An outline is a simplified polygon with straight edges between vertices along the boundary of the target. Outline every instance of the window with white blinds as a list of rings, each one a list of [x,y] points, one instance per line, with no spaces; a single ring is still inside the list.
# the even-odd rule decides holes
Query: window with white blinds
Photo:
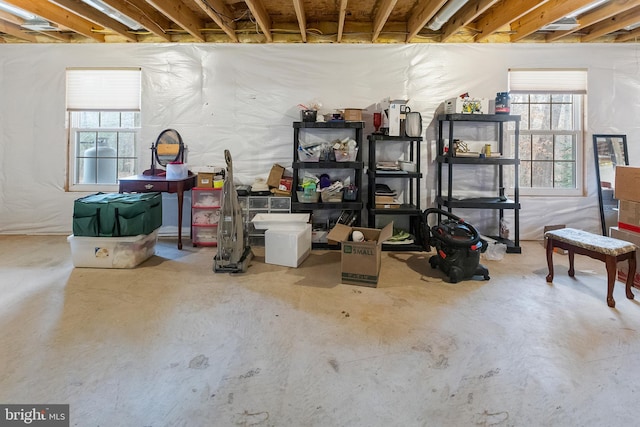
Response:
[[[119,178],[133,175],[137,172],[140,124],[141,88],[141,68],[85,68],[69,68],[66,74],[66,105],[69,127],[69,179],[68,188],[72,191],[117,191]]]
[[[521,115],[519,146],[520,160],[519,177],[520,191],[522,195],[582,196],[583,192],[584,175],[583,166],[584,151],[583,132],[584,114],[583,107],[587,89],[587,71],[583,69],[509,69],[510,114]],[[511,135],[512,146],[516,139]]]

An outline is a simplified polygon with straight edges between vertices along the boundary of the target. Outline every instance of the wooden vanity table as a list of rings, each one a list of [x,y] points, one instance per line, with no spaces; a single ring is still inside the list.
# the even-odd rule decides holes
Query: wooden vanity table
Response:
[[[119,193],[132,192],[142,193],[145,192],[156,192],[177,193],[178,207],[178,249],[182,250],[182,219],[184,192],[190,190],[196,186],[196,182],[197,176],[190,172],[187,178],[179,179],[168,179],[163,175],[137,175],[119,179]]]

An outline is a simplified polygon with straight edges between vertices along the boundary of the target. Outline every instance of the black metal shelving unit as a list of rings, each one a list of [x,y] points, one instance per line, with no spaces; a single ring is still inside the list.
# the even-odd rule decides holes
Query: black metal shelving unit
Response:
[[[518,152],[519,130],[520,116],[504,114],[446,114],[438,116],[438,140],[437,149],[439,154],[436,158],[438,176],[436,203],[439,208],[445,207],[450,213],[454,209],[493,209],[499,211],[499,220],[503,219],[505,210],[512,210],[514,217],[514,239],[506,239],[499,236],[487,236],[499,242],[507,244],[507,253],[521,253],[521,248],[519,242],[519,212],[520,208],[519,195],[519,173],[518,169],[520,161]],[[495,124],[497,128],[497,142],[499,152],[504,154],[505,140],[504,124],[512,121],[515,125],[515,140],[513,157],[509,158],[498,157],[476,158],[455,156],[454,142],[455,126],[460,124],[481,123]],[[497,168],[498,178],[498,187],[504,187],[504,167],[514,167],[514,189],[513,199],[501,199],[499,194],[494,197],[484,197],[457,199],[454,195],[454,166],[460,164],[486,166],[492,166]],[[447,165],[447,195],[443,194],[443,165]],[[447,144],[448,153],[444,154],[445,143],[444,136],[447,128],[448,146]],[[449,124],[445,128],[445,123]]]
[[[293,159],[292,166],[293,172],[291,212],[311,212],[318,210],[353,211],[358,213],[355,226],[360,226],[361,222],[360,215],[364,205],[362,201],[362,173],[364,166],[362,159],[364,122],[358,121],[330,121],[326,122],[293,122],[294,133],[293,138]],[[310,203],[299,201],[296,193],[300,180],[300,173],[304,170],[318,171],[325,170],[338,170],[347,169],[354,171],[354,183],[358,190],[356,200],[352,201],[332,202],[324,202]],[[347,161],[343,162],[333,161],[305,162],[298,159],[298,150],[301,132],[323,132],[323,130],[344,130],[344,135],[351,137],[356,141],[358,149],[355,161]],[[326,243],[313,243],[312,248],[317,249],[336,249],[340,245],[330,245]]]
[[[367,205],[368,219],[368,226],[372,228],[376,227],[376,217],[386,215],[409,217],[410,232],[414,237],[414,244],[383,244],[382,249],[386,251],[423,251],[421,231],[422,211],[420,207],[420,181],[422,177],[420,159],[421,137],[391,136],[375,133],[368,136],[368,197]],[[378,157],[376,149],[379,143],[386,144],[404,144],[406,153],[405,159],[416,164],[416,172],[377,170],[376,166]],[[403,202],[399,207],[387,208],[376,208],[375,197],[375,183],[380,179],[389,179],[405,181],[408,187]]]

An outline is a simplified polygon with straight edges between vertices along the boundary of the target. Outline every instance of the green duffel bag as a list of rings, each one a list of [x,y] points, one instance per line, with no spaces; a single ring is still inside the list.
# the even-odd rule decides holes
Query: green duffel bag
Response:
[[[73,218],[73,234],[77,236],[100,237],[110,237],[133,236],[150,233],[162,225],[162,198],[161,193],[153,192],[151,193],[98,193],[75,200]]]

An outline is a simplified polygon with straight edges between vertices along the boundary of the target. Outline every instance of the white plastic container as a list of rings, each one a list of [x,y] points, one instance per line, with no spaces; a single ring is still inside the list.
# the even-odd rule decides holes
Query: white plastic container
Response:
[[[149,234],[127,237],[89,237],[69,235],[66,240],[70,243],[73,263],[74,267],[107,268],[133,268],[149,258],[155,254],[155,246],[157,242],[158,233],[158,229]]]
[[[188,167],[186,163],[174,164],[170,163],[166,165],[166,179],[171,180],[184,179],[188,177]]]
[[[259,213],[253,217],[252,222],[256,229],[266,230],[271,229],[290,229],[297,230],[304,229],[309,221],[310,214],[306,213]]]
[[[309,255],[311,251],[311,243],[312,229],[311,224],[305,224],[304,228],[298,229],[290,229],[270,228],[265,231],[265,263],[293,267],[298,267]]]

